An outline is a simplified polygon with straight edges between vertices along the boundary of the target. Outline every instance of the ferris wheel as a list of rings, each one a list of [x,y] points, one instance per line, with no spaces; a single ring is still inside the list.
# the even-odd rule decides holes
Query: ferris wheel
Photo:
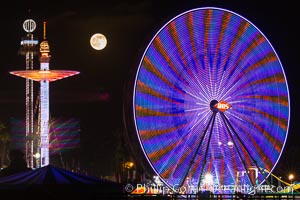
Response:
[[[175,17],[168,22],[157,32],[148,45],[141,59],[135,78],[133,97],[133,107],[135,127],[139,141],[146,158],[153,169],[168,186],[184,186],[188,181],[201,186],[205,183],[206,176],[210,174],[210,182],[216,185],[232,185],[245,184],[253,186],[261,184],[265,181],[276,165],[284,148],[288,133],[290,111],[288,86],[284,71],[278,56],[271,44],[261,31],[247,19],[231,11],[213,7],[205,7],[190,10]],[[263,173],[260,169],[265,169],[270,173]]]

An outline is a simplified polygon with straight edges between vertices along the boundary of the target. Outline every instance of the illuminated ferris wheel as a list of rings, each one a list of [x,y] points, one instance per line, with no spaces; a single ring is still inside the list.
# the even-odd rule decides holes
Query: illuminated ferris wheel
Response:
[[[282,65],[274,49],[268,40],[258,28],[245,18],[229,10],[211,7],[205,7],[187,11],[177,16],[164,25],[155,35],[145,50],[136,73],[133,96],[133,103],[134,119],[137,135],[146,158],[153,169],[167,185],[172,186],[176,185],[183,186],[189,181],[202,187],[206,175],[210,175],[212,183],[220,185],[245,184],[253,186],[258,185],[266,181],[269,174],[261,172],[264,168],[271,174],[278,161],[283,150],[288,133],[289,119],[290,112],[288,86]]]

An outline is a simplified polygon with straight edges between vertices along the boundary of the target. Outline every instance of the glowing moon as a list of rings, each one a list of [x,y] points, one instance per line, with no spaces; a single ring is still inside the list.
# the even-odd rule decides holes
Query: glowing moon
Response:
[[[95,49],[96,50],[101,50],[105,48],[107,44],[107,40],[105,36],[104,35],[100,33],[97,33],[93,35],[92,36],[90,39],[90,43],[91,47]]]

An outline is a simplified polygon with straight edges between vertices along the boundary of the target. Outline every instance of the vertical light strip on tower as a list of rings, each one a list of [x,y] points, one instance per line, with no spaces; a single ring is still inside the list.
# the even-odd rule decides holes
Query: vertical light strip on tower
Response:
[[[33,80],[27,79],[26,80],[26,89],[25,93],[26,105],[26,123],[25,136],[26,134],[25,143],[25,153],[27,162],[30,167],[33,167],[33,140],[34,128],[33,105]],[[21,45],[20,54],[25,56],[26,62],[26,70],[33,70],[33,69],[34,62],[33,64],[34,55],[37,53],[36,48],[37,44],[38,46],[38,40],[36,40],[33,36],[32,32],[36,29],[36,25],[35,21],[31,19],[26,19],[23,24],[23,28],[27,33],[26,37],[21,39]]]
[[[50,54],[50,48],[47,40],[46,39],[46,24],[44,21],[44,41],[40,45],[40,70],[30,70],[16,71],[10,72],[11,74],[25,78],[35,81],[40,81],[40,116],[39,121],[41,133],[40,131],[40,143],[41,167],[48,165],[50,163],[49,156],[49,82],[55,81],[75,75],[80,73],[78,71],[62,70],[49,70]]]
[[[40,104],[41,108],[40,119],[41,121],[40,126],[41,134],[40,132],[41,142],[41,166],[44,166],[49,164],[49,80],[45,79],[40,81]],[[50,48],[47,40],[46,39],[46,22],[43,23],[44,27],[43,40],[40,45],[40,70],[47,71],[49,71],[50,54]]]

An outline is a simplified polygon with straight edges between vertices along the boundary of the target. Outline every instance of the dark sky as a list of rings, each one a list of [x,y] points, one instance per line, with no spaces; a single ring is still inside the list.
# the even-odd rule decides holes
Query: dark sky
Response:
[[[177,15],[190,9],[207,6],[213,6],[231,10],[245,17],[261,30],[274,47],[284,67],[289,86],[291,109],[291,117],[289,133],[286,147],[275,171],[285,177],[283,169],[300,173],[300,162],[299,127],[297,119],[299,96],[295,85],[299,85],[299,79],[297,74],[299,50],[295,43],[299,42],[298,15],[294,11],[297,6],[285,1],[270,1],[263,4],[259,1],[242,2],[238,1],[198,1],[194,0],[180,1],[138,1],[119,1],[109,0],[91,4],[81,2],[61,1],[60,3],[40,1],[25,1],[16,5],[1,6],[1,35],[0,100],[0,120],[6,120],[12,117],[21,118],[25,116],[25,81],[21,78],[10,75],[9,71],[25,69],[25,58],[17,54],[20,44],[21,37],[25,36],[22,26],[23,21],[28,18],[34,19],[37,23],[37,30],[33,33],[41,42],[42,36],[42,21],[47,20],[47,39],[50,45],[52,57],[50,63],[50,69],[79,70],[80,74],[70,78],[51,83],[50,88],[50,111],[52,117],[75,117],[81,120],[81,158],[86,162],[93,163],[106,174],[110,164],[103,168],[103,160],[113,164],[113,154],[116,143],[111,135],[124,130],[123,116],[131,116],[127,113],[123,114],[124,95],[132,93],[123,89],[125,85],[130,85],[129,77],[135,72],[143,52],[153,36],[164,24]],[[107,36],[108,44],[104,50],[96,51],[90,47],[89,40],[92,34],[98,32]],[[36,65],[37,70],[40,65]]]

